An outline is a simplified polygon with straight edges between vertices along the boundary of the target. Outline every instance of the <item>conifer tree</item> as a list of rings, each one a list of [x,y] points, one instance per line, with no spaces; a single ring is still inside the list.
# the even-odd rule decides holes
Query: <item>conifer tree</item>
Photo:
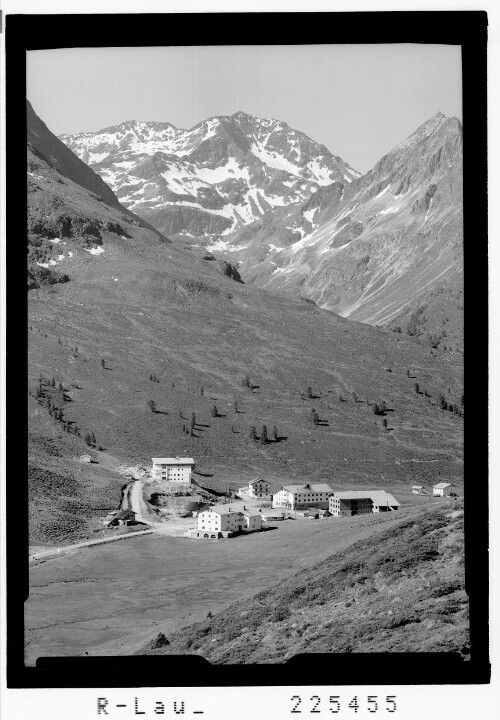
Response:
[[[250,439],[255,441],[256,439],[256,430],[255,426],[252,425],[250,428],[249,437]]]
[[[263,425],[261,430],[260,439],[260,443],[263,444],[267,444],[268,442],[267,426]]]
[[[272,438],[274,442],[278,442],[279,437],[278,434],[277,427],[275,426],[273,426],[272,433]]]
[[[147,401],[147,405],[153,414],[154,413],[156,412],[156,402],[153,400],[149,400]]]
[[[314,398],[313,397],[313,395],[311,386],[308,386],[306,393],[308,399]]]
[[[419,394],[420,390],[419,385],[417,382],[414,385],[414,390],[416,394]]]
[[[313,407],[310,412],[310,420],[313,424],[317,425],[319,422],[319,417],[315,409]]]
[[[214,417],[218,417],[218,411],[216,405],[214,404],[211,409],[211,416]]]

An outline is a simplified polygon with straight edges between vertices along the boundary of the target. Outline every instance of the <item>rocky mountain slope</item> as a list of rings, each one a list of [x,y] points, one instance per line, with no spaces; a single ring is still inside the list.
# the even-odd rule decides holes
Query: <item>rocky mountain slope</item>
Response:
[[[419,336],[434,346],[455,350],[463,349],[462,246],[462,129],[459,120],[438,113],[377,163],[374,168],[362,177],[329,151],[283,123],[236,112],[234,116],[210,118],[189,131],[179,130],[168,123],[127,123],[95,133],[61,137],[63,141],[111,185],[123,203],[163,231],[222,255],[238,265],[244,281],[276,291],[305,297],[344,316]]]
[[[350,182],[360,175],[339,158],[334,156],[324,147],[280,121],[260,118],[239,111],[231,116],[212,117],[189,130],[179,129],[168,123],[130,121],[97,132],[74,135],[61,135],[61,140],[111,186],[123,204],[169,235],[178,234],[188,237],[218,238],[259,219],[272,208],[300,203],[321,187],[336,181]]]
[[[284,662],[298,653],[395,652],[461,652],[464,659],[469,658],[468,603],[464,580],[463,509],[455,505],[452,510],[449,505],[435,510],[424,508],[418,517],[402,518],[400,523],[379,535],[376,543],[358,542],[249,599],[234,604],[212,617],[166,636],[161,632],[140,654],[198,654],[215,664],[274,663]]]
[[[275,210],[238,233],[225,239],[225,248],[240,265],[244,280],[272,290],[309,297],[319,305],[356,320],[396,328],[435,339],[437,345],[462,348],[463,327],[461,294],[463,278],[462,145],[462,129],[459,120],[438,113],[376,164],[371,171],[351,183],[335,182],[321,189],[301,205]]]
[[[85,254],[101,254],[104,239],[108,237],[151,240],[169,242],[157,230],[122,206],[110,188],[83,162],[76,157],[46,126],[36,114],[28,101],[27,106],[28,264],[28,288],[38,287],[41,282],[51,284],[68,281],[75,265],[85,262]]]

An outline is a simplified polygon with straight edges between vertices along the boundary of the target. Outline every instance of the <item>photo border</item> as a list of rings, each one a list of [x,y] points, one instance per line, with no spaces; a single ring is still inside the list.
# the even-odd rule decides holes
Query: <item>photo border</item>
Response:
[[[403,685],[489,683],[490,673],[488,635],[488,329],[486,67],[487,13],[482,11],[406,12],[230,13],[59,15],[6,15],[6,255],[7,271],[6,376],[7,656],[7,684],[8,688],[119,687],[160,687],[312,685]],[[227,37],[237,37],[236,45],[432,43],[462,45],[464,162],[464,287],[468,289],[465,317],[464,385],[469,379],[468,411],[465,418],[465,530],[466,587],[470,602],[470,660],[464,662],[459,653],[374,653],[297,655],[284,664],[242,665],[212,665],[199,656],[155,656],[39,658],[36,668],[24,666],[24,603],[28,597],[27,404],[19,398],[27,387],[27,315],[26,266],[27,206],[26,195],[26,51],[70,47],[138,47],[178,45],[227,45]]]

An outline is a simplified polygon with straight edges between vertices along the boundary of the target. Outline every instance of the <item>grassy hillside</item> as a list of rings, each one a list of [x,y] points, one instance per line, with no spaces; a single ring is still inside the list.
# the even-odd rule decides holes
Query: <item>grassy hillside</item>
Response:
[[[94,256],[74,246],[70,282],[29,292],[29,418],[32,437],[32,473],[56,467],[44,441],[48,439],[58,448],[57,471],[72,481],[76,476],[79,492],[89,498],[95,488],[113,487],[108,502],[117,502],[123,477],[115,468],[128,464],[149,465],[152,456],[183,454],[196,458],[196,480],[213,489],[235,488],[257,475],[266,475],[275,491],[284,481],[324,480],[336,487],[383,487],[396,493],[407,492],[412,482],[462,481],[462,417],[439,408],[438,397],[442,393],[450,403],[459,404],[462,393],[462,368],[460,356],[422,346],[411,337],[351,322],[302,300],[285,299],[234,281],[222,273],[215,262],[167,244],[108,235],[102,241],[102,254]],[[64,386],[52,399],[63,418],[57,421],[36,395],[40,375]],[[99,466],[74,466],[74,458],[88,449],[84,442],[86,433],[95,433]],[[269,431],[276,425],[280,440],[266,444],[250,440],[250,427],[255,426],[258,438],[264,423]],[[49,493],[51,522],[60,510],[60,493]],[[182,431],[194,411],[197,423],[193,437]],[[374,415],[374,404],[386,403],[385,415]],[[314,426],[309,417],[314,407],[322,423]],[[81,436],[64,432],[65,422]],[[156,413],[148,409],[148,400],[156,402]],[[251,387],[243,387],[244,376],[249,375]]]
[[[465,659],[468,654],[468,602],[464,587],[463,541],[463,510],[456,502],[453,507],[424,508],[416,518],[403,518],[400,524],[378,536],[377,543],[359,542],[309,568],[304,569],[272,588],[259,593],[249,600],[239,602],[214,616],[166,637],[161,633],[143,652],[154,654],[199,654],[213,663],[281,663],[297,653],[352,652],[378,652],[461,651]]]

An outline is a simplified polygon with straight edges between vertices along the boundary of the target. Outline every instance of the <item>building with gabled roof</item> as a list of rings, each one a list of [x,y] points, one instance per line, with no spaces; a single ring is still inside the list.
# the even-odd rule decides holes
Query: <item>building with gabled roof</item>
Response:
[[[352,516],[360,514],[385,512],[397,510],[401,505],[391,494],[381,490],[366,490],[360,491],[350,490],[348,491],[336,491],[330,496],[329,503],[329,509],[333,516],[338,517]]]
[[[418,485],[413,485],[411,489],[413,494],[428,495],[430,494],[429,490],[426,486]]]
[[[271,484],[262,478],[258,477],[248,483],[249,484],[238,489],[237,493],[241,496],[247,496],[253,499],[269,499],[270,497]]]
[[[203,538],[214,538],[227,537],[233,534],[244,532],[254,532],[262,529],[262,519],[261,515],[250,508],[246,509],[233,509],[230,503],[225,505],[215,505],[200,511],[197,517],[197,524],[196,537]]]
[[[446,482],[441,482],[433,486],[433,495],[447,497],[455,495],[454,484]]]
[[[333,492],[330,486],[325,483],[309,483],[305,484],[291,484],[283,485],[273,496],[272,504],[274,508],[281,508],[289,510],[307,509],[309,507],[314,507],[324,509],[328,509],[329,505],[329,497]]]
[[[108,524],[108,527],[112,527],[120,525],[126,525],[135,524],[136,520],[136,513],[131,510],[121,510],[116,513],[112,519]]]

